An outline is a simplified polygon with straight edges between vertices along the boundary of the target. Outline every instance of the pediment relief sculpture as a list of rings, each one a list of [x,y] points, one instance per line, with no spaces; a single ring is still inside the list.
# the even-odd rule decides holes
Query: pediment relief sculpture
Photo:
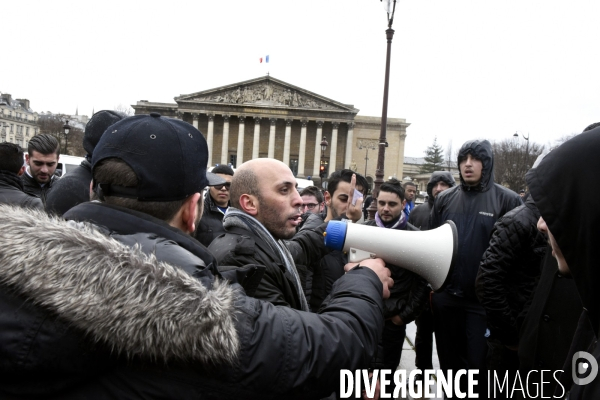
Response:
[[[340,109],[317,99],[302,94],[294,90],[267,82],[253,85],[243,86],[239,86],[234,89],[198,97],[193,99],[194,101],[223,103],[236,104],[247,104],[277,106],[282,106],[313,109]]]

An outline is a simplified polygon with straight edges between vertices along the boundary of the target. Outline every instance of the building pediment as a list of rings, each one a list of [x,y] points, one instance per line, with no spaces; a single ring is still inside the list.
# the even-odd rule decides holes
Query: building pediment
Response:
[[[350,105],[344,104],[276,79],[270,76],[260,78],[233,84],[174,98],[178,104],[187,105],[191,103],[197,105],[201,104],[262,107],[267,108],[280,108],[304,110],[317,110],[350,113],[356,114],[359,110]]]

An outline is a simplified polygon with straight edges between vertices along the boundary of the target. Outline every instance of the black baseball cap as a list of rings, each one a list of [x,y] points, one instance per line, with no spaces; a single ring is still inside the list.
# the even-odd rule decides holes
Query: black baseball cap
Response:
[[[102,136],[94,150],[92,158],[92,170],[102,159],[115,158],[122,160],[134,170],[138,179],[138,185],[134,188],[117,187],[113,185],[104,188],[103,182],[95,182],[101,185],[105,195],[133,198],[143,201],[171,201],[180,200],[203,190],[206,186],[224,184],[225,180],[217,175],[207,172],[208,152],[206,140],[200,131],[184,121],[163,117],[156,112],[149,115],[139,115],[126,118],[110,126]]]

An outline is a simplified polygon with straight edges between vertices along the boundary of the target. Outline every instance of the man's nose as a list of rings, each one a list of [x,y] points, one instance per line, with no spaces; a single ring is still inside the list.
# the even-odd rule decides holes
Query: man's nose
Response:
[[[541,217],[540,217],[537,223],[537,229],[541,232],[546,233],[547,231],[547,226],[543,218]]]

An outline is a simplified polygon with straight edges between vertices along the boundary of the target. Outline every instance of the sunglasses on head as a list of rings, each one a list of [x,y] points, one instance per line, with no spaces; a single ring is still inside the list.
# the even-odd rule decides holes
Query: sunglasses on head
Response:
[[[222,190],[225,186],[226,190],[230,190],[231,183],[229,182],[223,184],[217,185],[212,186],[217,190]]]

